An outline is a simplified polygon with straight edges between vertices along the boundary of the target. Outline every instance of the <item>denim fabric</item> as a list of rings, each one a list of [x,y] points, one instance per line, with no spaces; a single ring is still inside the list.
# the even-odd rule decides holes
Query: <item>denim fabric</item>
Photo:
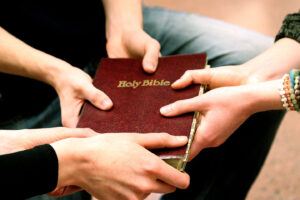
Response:
[[[265,159],[271,145],[279,124],[283,116],[283,112],[277,111],[271,111],[256,114],[251,117],[220,147],[203,150],[187,167],[187,171],[191,176],[191,186],[186,190],[178,190],[174,193],[163,196],[162,199],[167,200],[182,200],[186,199],[191,200],[224,199],[244,199],[248,190],[256,177]],[[149,34],[160,42],[162,55],[186,54],[188,53],[207,52],[208,62],[212,67],[227,65],[241,64],[252,58],[267,48],[272,44],[273,39],[240,27],[209,18],[199,15],[182,12],[168,10],[156,7],[155,8],[143,7],[144,21],[144,28]],[[7,128],[15,129],[20,128],[34,128],[60,126],[60,114],[59,101],[57,98],[52,104],[39,115],[28,119],[22,119],[7,125]],[[84,195],[77,194],[70,197],[66,197],[61,199],[76,199],[81,200]],[[49,197],[42,196],[31,198],[31,200],[52,199]]]

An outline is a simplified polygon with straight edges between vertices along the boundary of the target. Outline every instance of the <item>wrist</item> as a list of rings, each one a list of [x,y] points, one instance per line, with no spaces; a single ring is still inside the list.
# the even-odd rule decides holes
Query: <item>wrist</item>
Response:
[[[85,161],[82,158],[81,154],[76,151],[78,145],[80,145],[80,139],[74,138],[69,138],[71,139],[67,139],[56,142],[51,144],[55,151],[58,159],[58,179],[57,186],[58,188],[73,185],[78,186],[82,185],[80,183],[80,169]]]
[[[72,66],[68,63],[62,60],[55,60],[54,62],[50,62],[45,64],[44,68],[45,74],[44,79],[46,83],[50,85],[57,90],[57,89],[60,85],[62,82],[64,76],[71,70],[72,70],[73,66]]]
[[[291,69],[296,68],[300,68],[300,47],[299,43],[294,40],[287,38],[283,38],[278,41],[274,44],[267,50],[251,60],[244,64],[245,68],[249,71],[249,83],[268,81],[279,79],[284,75],[282,74],[288,73]]]
[[[117,39],[122,39],[123,35],[134,32],[143,31],[143,28],[138,25],[131,25],[129,26],[117,26],[115,27],[111,26],[106,28],[106,38],[108,42],[108,40]]]
[[[248,99],[246,99],[249,103],[248,107],[248,111],[251,115],[252,114],[269,110],[278,110],[283,109],[278,89],[280,85],[280,80],[274,80],[276,81],[271,81],[259,83],[243,86],[241,86],[245,88],[241,89],[246,92],[245,97]]]

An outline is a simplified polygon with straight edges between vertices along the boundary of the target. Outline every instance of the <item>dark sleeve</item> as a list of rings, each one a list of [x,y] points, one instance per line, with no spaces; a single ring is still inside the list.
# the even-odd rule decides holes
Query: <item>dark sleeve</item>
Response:
[[[283,22],[282,26],[277,35],[275,39],[275,41],[285,37],[293,39],[299,42],[300,42],[300,10],[298,13],[290,14],[286,16]]]
[[[0,157],[0,193],[1,199],[24,199],[33,196],[46,193],[51,191],[55,189],[57,183],[58,173],[58,160],[55,152],[51,145],[46,145],[38,146],[31,149],[10,154],[2,155]]]

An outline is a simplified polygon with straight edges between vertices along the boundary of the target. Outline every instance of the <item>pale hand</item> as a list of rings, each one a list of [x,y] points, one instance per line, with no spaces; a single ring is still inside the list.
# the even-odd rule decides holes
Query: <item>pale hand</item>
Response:
[[[121,33],[117,35],[112,36],[108,39],[106,47],[109,58],[143,58],[143,67],[145,71],[149,73],[153,73],[156,69],[158,62],[158,58],[160,55],[160,45],[157,40],[154,39],[141,29],[138,29],[131,30],[125,30]]]
[[[180,100],[161,108],[161,114],[169,117],[178,115],[189,112],[200,111],[200,121],[197,129],[195,138],[192,146],[190,159],[194,158],[202,149],[209,147],[215,147],[221,145],[248,117],[254,113],[269,110],[282,108],[278,92],[279,81],[275,81],[256,83],[248,83],[244,85],[227,87],[221,87],[220,82],[223,86],[227,84],[233,83],[238,85],[243,83],[241,81],[247,79],[240,79],[233,77],[231,80],[229,75],[236,73],[233,71],[225,74],[226,76],[222,78],[221,70],[211,70],[209,71],[195,70],[187,72],[171,86],[175,89],[181,89],[193,83],[198,83],[213,84],[211,88],[220,87],[209,91],[202,95],[190,99]],[[220,77],[220,81],[213,80],[218,77]],[[229,68],[224,68],[225,72]]]
[[[102,134],[98,136],[84,139],[67,139],[51,144],[57,153],[59,161],[59,172],[58,189],[52,193],[56,196],[66,195],[71,191],[70,184],[75,189],[81,188],[87,191],[92,195],[102,200],[138,200],[146,198],[151,192],[164,193],[168,193],[172,192],[177,188],[186,188],[189,184],[189,175],[180,172],[167,164],[158,157],[146,149],[179,147],[187,143],[187,137],[176,137],[165,134],[145,134],[124,133],[120,134]]]
[[[106,94],[94,87],[92,83],[92,79],[90,76],[80,69],[75,67],[68,67],[65,72],[63,72],[57,75],[54,86],[58,94],[60,101],[62,122],[63,126],[72,128],[76,127],[76,125],[79,119],[79,113],[82,106],[85,100],[87,100],[93,104],[97,108],[104,110],[110,109],[114,105],[110,99]]]
[[[240,87],[224,87],[222,88],[214,89],[202,95],[189,99],[177,101],[165,107],[161,108],[161,113],[165,116],[174,116],[189,112],[199,111],[200,113],[199,123],[193,143],[189,160],[193,159],[202,149],[209,147],[215,147],[221,145],[252,113],[248,110],[247,99],[243,99],[243,91],[238,88]]]

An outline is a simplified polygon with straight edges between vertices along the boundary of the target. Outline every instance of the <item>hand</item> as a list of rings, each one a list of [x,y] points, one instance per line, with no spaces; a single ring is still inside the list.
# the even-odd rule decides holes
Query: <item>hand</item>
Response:
[[[198,111],[200,112],[199,122],[191,150],[189,160],[193,159],[202,149],[210,147],[216,147],[220,145],[251,115],[248,106],[247,97],[243,98],[244,92],[237,87],[224,87],[222,88],[212,90],[202,95],[189,99],[177,101],[167,106],[161,108],[161,114],[168,117],[174,116],[189,112]]]
[[[38,129],[9,130],[0,130],[0,155],[5,154],[12,153],[32,148],[39,145],[48,144],[64,139],[74,137],[79,138],[88,137],[96,135],[96,133],[89,129],[74,129],[59,127],[56,128]]]
[[[202,149],[209,147],[215,147],[221,145],[248,117],[254,113],[274,109],[282,109],[280,98],[278,92],[279,81],[272,81],[261,83],[230,87],[224,87],[211,90],[204,94],[190,99],[178,101],[164,107],[162,107],[160,111],[162,115],[170,117],[189,112],[198,111],[200,112],[200,118],[199,123],[193,143],[191,151],[190,160],[196,156]],[[182,84],[176,85],[180,88],[187,85],[183,80]]]
[[[129,134],[123,133],[121,134],[103,134],[94,137],[83,139],[67,139],[52,144],[58,156],[59,164],[59,171],[58,188],[61,188],[72,185],[84,189],[97,198],[105,200],[115,199],[122,200],[134,200],[146,198],[151,192],[164,193],[173,192],[177,187],[183,189],[189,185],[189,175],[180,172],[167,164],[158,157],[146,149],[179,147],[187,143],[187,137],[176,137],[165,134]],[[62,194],[56,193],[57,197]],[[59,190],[63,192],[66,190]]]
[[[62,122],[63,126],[72,128],[76,127],[76,125],[79,119],[79,113],[82,106],[85,100],[89,101],[95,106],[100,109],[105,110],[110,109],[113,104],[109,97],[104,93],[93,86],[91,77],[80,69],[73,67],[68,67],[62,72],[57,75],[54,82],[53,86],[56,90],[58,94],[60,101],[61,108]]]
[[[143,67],[146,72],[151,73],[155,71],[158,64],[158,58],[160,55],[160,45],[157,40],[154,39],[142,30],[142,29],[138,28],[133,30],[125,30],[118,34],[108,38],[106,49],[107,47],[107,52],[109,57],[114,58],[126,58],[143,57]]]

